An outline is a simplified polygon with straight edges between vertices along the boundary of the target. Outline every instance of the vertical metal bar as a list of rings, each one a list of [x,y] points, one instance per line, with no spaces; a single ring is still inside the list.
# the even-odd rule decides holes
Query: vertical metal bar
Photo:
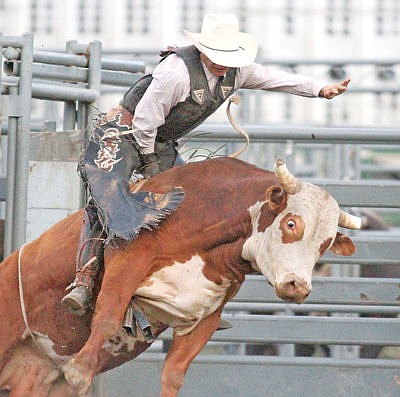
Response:
[[[18,82],[18,87],[11,88],[12,95],[18,98],[18,112],[10,115],[9,120],[8,143],[9,144],[7,166],[8,180],[6,219],[6,234],[5,255],[8,255],[24,243],[26,238],[26,230],[27,208],[28,192],[30,129],[31,92],[32,80],[33,44],[33,35],[26,33],[20,39],[12,38],[13,46],[21,48],[20,59],[20,74]],[[16,101],[14,101],[14,106],[16,106]]]
[[[16,157],[16,140],[18,124],[17,117],[8,117],[7,144],[7,189],[5,213],[5,226],[4,249],[4,254],[6,258],[13,250],[13,243],[14,237],[13,233],[14,229],[14,216],[15,194],[15,188],[16,184],[15,181],[16,175],[15,171]],[[9,95],[18,95],[18,87],[9,87]]]
[[[65,101],[64,103],[63,124],[63,130],[66,131],[75,129],[76,119],[77,115],[76,114],[76,105],[75,101]]]
[[[70,101],[65,101],[64,103],[63,126],[63,131],[74,130],[76,126],[77,115],[76,102],[76,101],[72,100]],[[74,45],[77,43],[75,40],[71,40],[66,42],[66,51],[72,54]]]
[[[97,94],[97,99],[100,95],[101,85],[101,42],[97,41],[89,43],[88,52],[89,57],[88,68],[88,88],[96,90]],[[78,106],[79,115],[78,113],[79,127],[82,129],[84,140],[83,144],[86,145],[88,136],[87,126],[90,124],[90,120],[94,117],[95,110],[94,106],[95,102],[89,104],[79,103]],[[96,397],[104,397],[104,378],[100,376],[95,379],[93,387],[93,392]],[[83,207],[86,200],[85,191],[82,186],[80,201]]]
[[[78,101],[77,112],[77,128],[82,130],[82,138],[83,136],[85,142],[87,142],[87,136],[86,131],[88,124],[88,113],[89,109],[88,108],[88,104],[82,101]]]
[[[89,89],[95,90],[97,93],[97,98],[99,98],[101,89],[101,58],[102,50],[100,41],[94,41],[89,44],[88,50],[89,54],[89,61],[88,68],[89,66],[88,81],[88,85]],[[93,106],[97,101],[91,103],[89,108],[88,117],[91,117],[91,113],[94,111]]]
[[[30,152],[29,148],[30,144],[30,123],[32,84],[33,45],[33,35],[26,32],[23,36],[23,44],[21,53],[20,66],[19,94],[20,98],[21,112],[17,134],[16,159],[17,161],[15,165],[16,181],[14,212],[14,225],[15,229],[14,236],[14,244],[13,249],[15,250],[25,242],[26,236],[27,203],[28,197],[29,156]]]
[[[88,88],[97,91],[97,98],[99,98],[101,90],[101,62],[102,50],[100,41],[93,41],[88,45],[87,52],[89,57],[88,64]],[[79,123],[78,128],[82,129],[83,143],[86,146],[88,139],[88,127],[97,113],[95,106],[96,101],[92,102],[93,103],[87,104],[82,102],[78,103],[78,121]],[[84,188],[81,189],[80,205],[84,206],[86,200]]]
[[[2,116],[1,95],[3,91],[2,78],[3,60],[3,43],[2,45],[3,39],[3,35],[0,31],[0,117]]]

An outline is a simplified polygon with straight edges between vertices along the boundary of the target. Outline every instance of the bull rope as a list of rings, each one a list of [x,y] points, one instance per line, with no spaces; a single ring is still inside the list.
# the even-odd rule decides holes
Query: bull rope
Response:
[[[23,248],[30,242],[26,242],[20,247],[18,255],[18,284],[19,290],[20,304],[23,320],[27,331],[29,335],[42,354],[47,358],[58,368],[57,363],[53,359],[53,358],[48,355],[38,341],[36,336],[29,326],[24,299],[23,285],[22,280],[22,276],[21,259]]]
[[[227,116],[233,128],[238,132],[245,138],[246,142],[242,148],[241,148],[237,151],[229,155],[228,157],[232,158],[236,158],[238,156],[244,151],[246,150],[249,145],[249,136],[245,130],[239,126],[238,125],[235,121],[230,111],[231,102],[232,103],[239,104],[240,101],[240,97],[236,95],[229,97],[229,101],[226,110]]]

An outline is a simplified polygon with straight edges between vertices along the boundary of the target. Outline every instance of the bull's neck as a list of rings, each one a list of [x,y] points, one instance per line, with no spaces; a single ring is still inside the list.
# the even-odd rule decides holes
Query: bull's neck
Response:
[[[225,253],[231,258],[228,265],[234,273],[246,274],[253,273],[254,271],[249,262],[242,257],[243,245],[250,235],[252,231],[251,219],[247,210],[233,217],[228,218],[204,229],[202,233],[204,234],[206,243],[203,247],[208,251],[222,247],[224,247]]]
[[[251,219],[248,212],[246,211],[234,217],[228,218],[205,228],[202,232],[206,237],[207,245],[208,245],[207,249],[210,249],[217,245],[226,244],[237,242],[242,240],[246,240],[251,233],[252,228]]]

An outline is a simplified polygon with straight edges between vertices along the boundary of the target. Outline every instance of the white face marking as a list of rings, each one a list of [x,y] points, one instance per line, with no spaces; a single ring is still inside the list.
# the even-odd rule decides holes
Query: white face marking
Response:
[[[195,255],[191,259],[184,263],[175,262],[173,265],[164,267],[156,272],[137,289],[135,296],[145,312],[147,311],[162,322],[170,325],[175,328],[175,334],[182,335],[188,333],[197,325],[199,321],[216,310],[220,306],[231,283],[229,279],[222,279],[222,283],[219,285],[209,280],[204,276],[203,271],[205,264],[203,260],[199,255]]]
[[[320,247],[323,242],[330,238],[334,239],[336,235],[339,215],[339,208],[335,200],[319,187],[303,182],[300,191],[293,195],[288,195],[287,208],[277,216],[273,223],[263,232],[257,231],[261,208],[263,204],[258,202],[249,208],[253,230],[251,235],[244,245],[242,254],[243,258],[250,261],[256,269],[266,276],[269,282],[275,285],[281,281],[287,273],[293,273],[307,281],[311,287],[312,270],[320,255]],[[304,234],[301,240],[286,244],[282,242],[282,232],[280,228],[280,221],[289,213],[301,216],[305,225]]]

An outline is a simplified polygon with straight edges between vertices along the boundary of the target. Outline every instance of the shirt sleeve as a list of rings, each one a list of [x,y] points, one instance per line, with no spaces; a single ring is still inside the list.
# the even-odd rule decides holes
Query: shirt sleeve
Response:
[[[321,89],[328,84],[300,74],[294,74],[279,70],[274,70],[259,64],[254,63],[248,66],[240,68],[237,74],[237,88],[248,89],[257,89],[264,90],[285,92],[296,95],[307,97],[317,97]]]
[[[164,124],[166,118],[170,111],[177,103],[185,100],[190,95],[190,83],[189,74],[183,60],[175,55],[171,55],[156,66],[153,72],[153,79],[143,96],[136,107],[132,123],[132,129],[133,133],[142,153],[146,154],[154,152],[154,145],[158,127]]]

